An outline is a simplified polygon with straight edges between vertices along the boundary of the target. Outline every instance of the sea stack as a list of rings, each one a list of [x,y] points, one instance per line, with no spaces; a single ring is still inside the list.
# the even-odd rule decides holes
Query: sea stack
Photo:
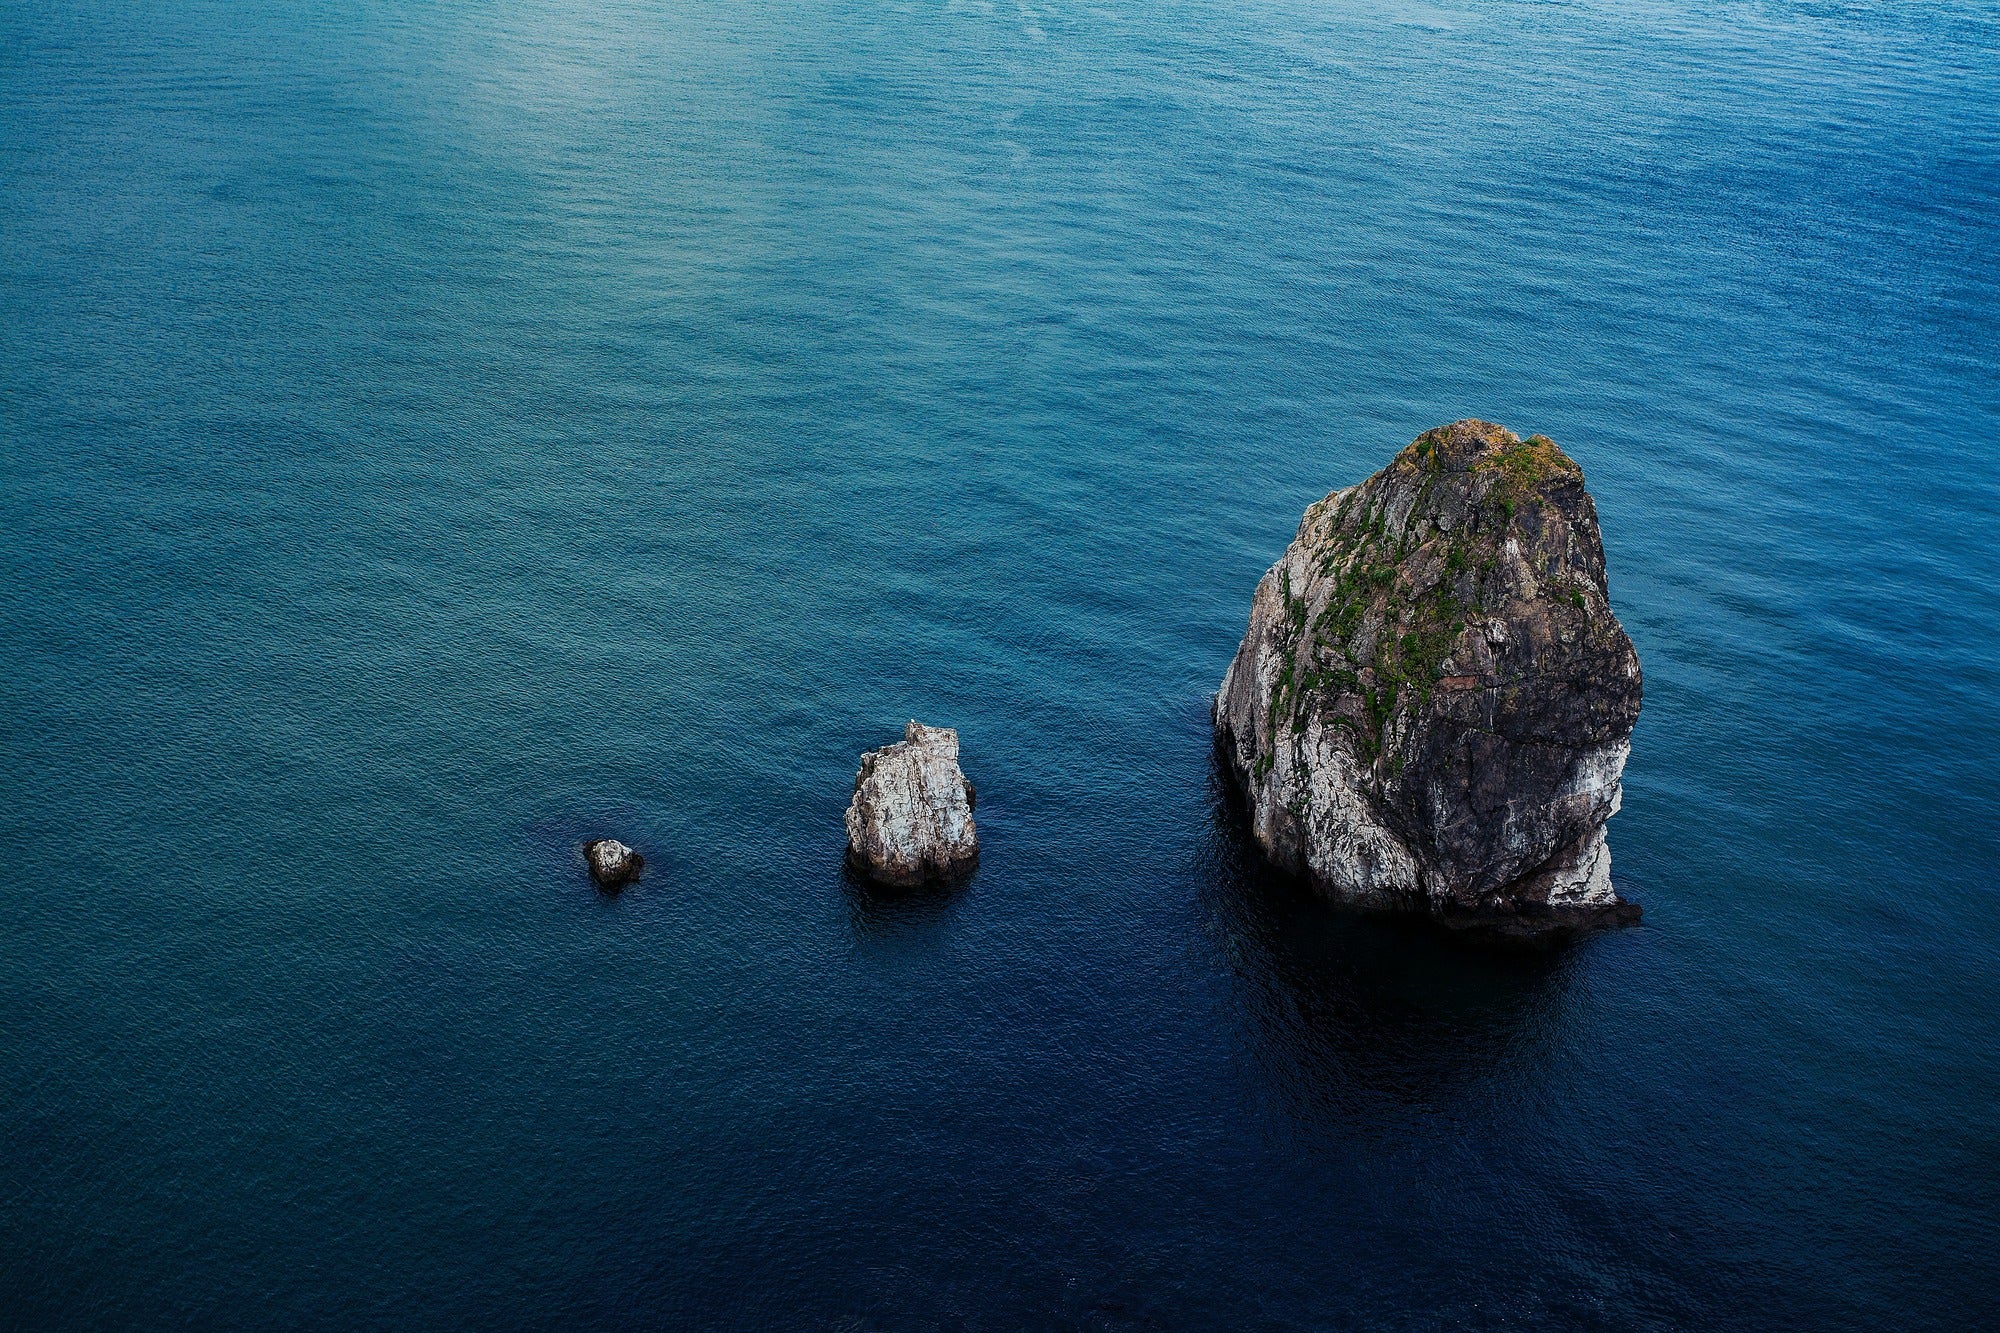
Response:
[[[1422,913],[1448,926],[1517,939],[1553,940],[1593,927],[1637,920],[1640,909],[1614,893],[1603,824],[1620,808],[1621,777],[1643,693],[1638,656],[1610,607],[1597,515],[1581,469],[1550,440],[1470,419],[1426,432],[1373,477],[1310,506],[1289,548],[1256,587],[1248,627],[1213,704],[1222,766],[1247,798],[1253,835],[1271,859],[1341,903]]]
[[[621,842],[610,839],[600,839],[586,844],[583,850],[591,876],[601,889],[616,890],[637,879],[644,865],[644,857]]]
[[[847,857],[856,871],[881,884],[905,888],[960,879],[973,868],[979,852],[972,811],[973,789],[958,766],[958,732],[949,728],[928,727],[914,720],[907,724],[903,741],[862,754],[851,803],[844,817],[849,840]]]

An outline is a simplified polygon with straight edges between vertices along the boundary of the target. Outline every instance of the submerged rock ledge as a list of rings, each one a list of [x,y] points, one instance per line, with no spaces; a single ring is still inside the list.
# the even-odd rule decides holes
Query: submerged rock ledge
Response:
[[[1291,545],[1256,587],[1247,631],[1213,702],[1219,754],[1249,804],[1252,834],[1275,863],[1305,876],[1328,897],[1358,906],[1420,912],[1450,927],[1538,940],[1638,919],[1640,909],[1614,893],[1603,825],[1620,808],[1621,778],[1643,693],[1638,656],[1610,607],[1597,516],[1580,468],[1545,436],[1520,437],[1490,422],[1462,421],[1426,432],[1371,478],[1310,506]]]

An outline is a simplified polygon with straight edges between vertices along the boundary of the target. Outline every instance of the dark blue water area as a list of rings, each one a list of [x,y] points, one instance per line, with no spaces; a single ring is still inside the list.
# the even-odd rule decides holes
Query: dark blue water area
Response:
[[[1174,3],[139,3],[3,2],[0,21],[0,1324],[8,1327],[1647,1328],[1970,1327],[2000,1319],[2000,719],[2000,5],[1179,0]],[[1643,657],[1648,691],[1611,847],[1645,925],[1543,956],[1499,955],[1327,908],[1256,861],[1215,778],[1206,711],[1262,573],[1313,499],[1368,474],[1423,428],[1471,415],[1553,435],[1585,466],[1603,518],[1613,598]],[[883,898],[843,876],[841,819],[857,757],[914,718],[960,728],[985,854],[962,890]],[[646,852],[646,878],[614,899],[589,888],[575,847],[603,833]]]

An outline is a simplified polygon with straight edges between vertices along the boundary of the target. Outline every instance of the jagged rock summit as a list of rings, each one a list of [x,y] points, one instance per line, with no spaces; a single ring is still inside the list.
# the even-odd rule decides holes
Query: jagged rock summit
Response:
[[[926,727],[913,719],[906,726],[904,741],[862,754],[852,800],[845,814],[849,863],[859,872],[883,884],[904,887],[959,879],[976,864],[978,845],[973,814],[974,789],[958,765],[958,733],[951,728]]]
[[[1543,435],[1523,440],[1495,424],[1466,420],[1426,432],[1371,478],[1310,506],[1291,545],[1256,587],[1248,628],[1213,704],[1219,755],[1248,800],[1253,835],[1271,858],[1336,899],[1362,906],[1419,911],[1447,924],[1511,937],[1550,938],[1639,917],[1613,890],[1603,824],[1616,810],[1643,686],[1636,651],[1609,606],[1598,519],[1580,468]]]
[[[637,851],[614,839],[601,839],[587,843],[583,850],[591,876],[601,889],[616,890],[637,879],[643,869],[644,859]]]

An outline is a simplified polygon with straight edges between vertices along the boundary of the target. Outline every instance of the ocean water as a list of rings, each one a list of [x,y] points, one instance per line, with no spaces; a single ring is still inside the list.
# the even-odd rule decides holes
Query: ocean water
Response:
[[[0,1316],[6,1328],[632,1327],[920,1329],[1970,1327],[2000,1318],[2000,4],[1731,0],[1333,0],[330,3],[0,0]],[[1309,502],[1372,471],[1423,428],[1471,415],[1553,435],[1586,467],[1603,519],[1614,603],[1643,656],[1648,694],[1611,847],[1645,925],[1545,957],[1500,956],[1325,908],[1258,865],[1215,781],[1206,710],[1264,570]],[[914,718],[959,727],[986,850],[962,891],[882,898],[843,877],[841,816],[857,757]],[[622,897],[592,891],[574,848],[599,833],[634,842],[650,868]]]

